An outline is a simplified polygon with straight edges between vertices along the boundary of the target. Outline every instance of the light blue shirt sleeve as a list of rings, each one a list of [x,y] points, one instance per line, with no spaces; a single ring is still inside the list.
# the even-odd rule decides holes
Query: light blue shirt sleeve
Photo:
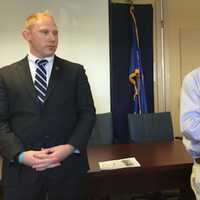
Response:
[[[186,76],[183,81],[181,92],[180,113],[180,123],[181,131],[183,134],[183,142],[187,150],[192,156],[193,158],[200,157],[200,68],[197,68]]]

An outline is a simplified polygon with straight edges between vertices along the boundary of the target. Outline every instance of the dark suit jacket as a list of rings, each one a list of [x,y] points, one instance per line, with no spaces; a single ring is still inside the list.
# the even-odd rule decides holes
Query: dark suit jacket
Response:
[[[86,152],[86,147],[95,119],[95,110],[91,93],[87,78],[84,70],[82,66],[62,59],[55,56],[52,72],[50,79],[45,103],[41,106],[35,94],[35,91],[28,64],[27,57],[18,62],[0,69],[0,152],[4,159],[3,170],[3,183],[10,185],[14,185],[19,182],[34,181],[38,174],[29,167],[10,162],[18,152],[29,150],[38,150],[42,148],[63,144],[71,144],[76,148],[80,150],[81,154],[73,154],[63,161],[62,166],[49,170],[52,178],[59,179],[64,177],[73,172],[77,173],[86,171],[88,167]]]

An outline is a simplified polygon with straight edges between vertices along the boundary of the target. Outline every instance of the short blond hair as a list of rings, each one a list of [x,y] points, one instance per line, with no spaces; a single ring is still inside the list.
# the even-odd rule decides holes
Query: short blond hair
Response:
[[[42,12],[38,12],[34,13],[27,17],[25,21],[24,28],[29,29],[31,28],[33,24],[42,18],[50,18],[54,21],[55,21],[53,16],[51,15],[49,11],[46,11]]]

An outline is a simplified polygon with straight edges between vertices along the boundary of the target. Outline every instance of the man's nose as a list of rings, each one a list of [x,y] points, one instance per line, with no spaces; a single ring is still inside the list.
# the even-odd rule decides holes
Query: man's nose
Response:
[[[58,36],[53,33],[49,33],[49,40],[52,41],[56,41],[57,37]]]

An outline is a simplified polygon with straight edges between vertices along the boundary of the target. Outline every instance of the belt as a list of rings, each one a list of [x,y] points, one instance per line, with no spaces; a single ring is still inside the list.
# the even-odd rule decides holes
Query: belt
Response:
[[[195,159],[196,163],[200,164],[200,158],[197,158]]]

